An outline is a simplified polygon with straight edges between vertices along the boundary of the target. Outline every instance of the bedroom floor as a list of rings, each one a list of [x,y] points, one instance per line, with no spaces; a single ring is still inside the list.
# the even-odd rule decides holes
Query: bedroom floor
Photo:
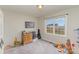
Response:
[[[6,54],[58,54],[59,53],[55,47],[51,44],[47,42],[40,40],[35,40],[37,41],[33,41],[32,43],[24,45],[25,46],[21,46],[9,49],[4,52]]]

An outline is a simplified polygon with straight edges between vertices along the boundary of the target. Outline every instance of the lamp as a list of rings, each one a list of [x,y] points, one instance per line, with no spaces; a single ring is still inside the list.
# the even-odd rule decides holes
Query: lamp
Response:
[[[42,9],[43,7],[43,5],[37,5],[38,10],[39,9]]]

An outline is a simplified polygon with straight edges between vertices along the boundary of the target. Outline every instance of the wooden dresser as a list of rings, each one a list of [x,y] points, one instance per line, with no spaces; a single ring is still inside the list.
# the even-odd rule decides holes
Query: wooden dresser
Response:
[[[22,44],[26,44],[32,42],[32,33],[30,32],[24,32],[26,31],[22,32]]]

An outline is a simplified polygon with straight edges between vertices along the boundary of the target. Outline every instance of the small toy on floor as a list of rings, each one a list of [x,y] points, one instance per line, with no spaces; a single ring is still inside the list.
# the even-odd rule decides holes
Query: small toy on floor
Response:
[[[64,44],[63,44],[59,41],[57,41],[55,45],[55,46],[59,52],[64,53],[64,46],[65,48]]]
[[[16,36],[14,39],[14,40],[13,44],[14,42],[14,47],[22,45],[21,44],[21,42],[17,40]]]

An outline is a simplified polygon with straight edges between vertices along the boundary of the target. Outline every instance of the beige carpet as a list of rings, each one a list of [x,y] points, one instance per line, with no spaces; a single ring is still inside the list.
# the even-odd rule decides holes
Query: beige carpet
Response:
[[[13,48],[7,50],[6,49],[4,53],[7,54],[59,54],[59,53],[55,47],[51,44],[47,42],[41,40],[37,40],[29,44],[26,44],[26,45]]]

